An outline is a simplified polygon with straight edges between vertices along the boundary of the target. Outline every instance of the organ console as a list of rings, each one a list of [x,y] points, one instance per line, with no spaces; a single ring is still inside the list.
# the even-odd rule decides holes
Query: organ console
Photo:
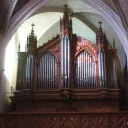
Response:
[[[16,91],[14,92],[14,96],[10,97],[12,101],[16,106],[16,112],[73,112],[116,112],[119,110],[118,103],[119,95],[118,80],[116,63],[117,59],[115,46],[113,49],[108,49],[108,43],[105,34],[102,29],[102,24],[103,23],[99,22],[99,28],[96,37],[96,44],[93,44],[89,41],[77,35],[72,33],[72,19],[68,13],[67,9],[67,5],[64,5],[65,9],[63,17],[60,20],[60,34],[51,40],[39,47],[37,47],[37,38],[34,32],[34,24],[32,24],[32,28],[31,33],[27,36],[26,52],[18,52],[18,63],[17,80]]]

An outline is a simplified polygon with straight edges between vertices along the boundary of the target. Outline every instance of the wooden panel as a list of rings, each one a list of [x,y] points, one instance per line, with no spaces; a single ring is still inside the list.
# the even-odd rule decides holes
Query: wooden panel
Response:
[[[128,114],[126,113],[120,113],[104,114],[106,113],[98,114],[100,113],[94,114],[90,114],[84,113],[86,114],[74,113],[68,113],[66,114],[62,113],[56,114],[52,113],[50,114],[4,114],[0,115],[0,127],[3,128],[127,128],[128,126]]]

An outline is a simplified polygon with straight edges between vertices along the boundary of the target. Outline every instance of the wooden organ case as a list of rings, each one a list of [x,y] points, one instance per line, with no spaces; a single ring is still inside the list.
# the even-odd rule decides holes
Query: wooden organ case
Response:
[[[116,49],[108,49],[108,45],[105,34],[104,34],[101,26],[101,22],[98,22],[100,26],[96,36],[96,43],[95,45],[83,38],[72,33],[72,20],[67,11],[67,7],[66,5],[63,17],[60,21],[60,34],[42,46],[37,48],[37,39],[34,33],[33,26],[31,32],[27,38],[26,52],[18,52],[18,64],[17,81],[16,90],[11,98],[13,104],[15,104],[15,112],[40,112],[45,113],[49,112],[54,113],[62,112],[66,113],[75,112],[85,113],[86,112],[90,113],[101,112],[103,113],[108,112],[118,112],[119,110],[118,102],[119,96],[119,92],[117,80],[117,71],[116,64],[117,58],[116,53]]]

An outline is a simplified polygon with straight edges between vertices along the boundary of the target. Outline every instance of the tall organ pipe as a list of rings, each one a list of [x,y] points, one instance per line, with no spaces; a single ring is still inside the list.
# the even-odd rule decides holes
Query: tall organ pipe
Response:
[[[68,87],[70,87],[70,78],[71,68],[70,65],[71,67],[70,61],[71,63],[70,58],[70,41],[69,43],[70,40],[68,38]]]
[[[89,87],[91,87],[91,56],[89,54]]]
[[[78,56],[77,60],[78,58],[77,62],[78,68],[78,74],[77,79],[78,83],[77,86],[79,86],[80,82],[80,64],[79,60],[80,61]]]
[[[92,73],[91,75],[92,71],[91,73],[92,69],[92,57],[90,55],[90,85],[92,88]]]
[[[83,80],[84,78],[83,82],[83,86],[84,88],[85,78],[85,50],[83,53]]]
[[[49,76],[51,81],[49,81],[49,88],[51,88],[52,77],[51,72],[52,59],[51,55],[50,57],[49,66],[49,73],[50,75]]]
[[[103,51],[99,51],[98,56],[98,61],[99,73],[100,83],[100,87],[105,87],[106,81],[106,68],[105,57],[105,53]]]
[[[54,82],[54,86],[52,87],[55,87],[55,59],[53,59],[53,74]]]
[[[81,57],[82,59],[82,54],[80,54],[80,86],[81,88],[82,80],[82,62]]]
[[[93,59],[93,65],[92,63],[93,67],[92,72],[93,76],[92,83],[94,87],[95,85],[95,75],[96,77],[95,72],[95,63]]]
[[[65,80],[66,76],[66,45],[65,36],[64,38],[64,86],[66,89],[66,78]]]
[[[29,89],[31,86],[31,56],[30,58],[30,68],[29,66],[30,71],[29,82]]]
[[[116,71],[116,64],[114,59],[116,58],[114,58],[112,61],[112,76],[113,74],[112,79],[113,77],[112,82],[112,87],[116,88],[114,87],[116,87],[116,74],[117,76]]]
[[[87,52],[85,52],[85,87],[87,87]]]
[[[46,60],[47,62],[46,58],[46,54],[45,53],[44,59],[45,59],[44,63],[45,73],[45,78],[44,82],[45,80],[44,88],[48,87],[47,86],[47,76],[46,71],[47,73],[47,69]]]
[[[52,72],[51,73],[52,79],[51,84],[51,88],[53,88],[53,78],[54,80],[53,73],[53,59],[50,61],[52,61],[51,70]]]
[[[104,87],[106,87],[106,57],[104,52]]]
[[[54,87],[58,86],[57,85],[57,76],[56,71],[57,73],[57,68],[56,59],[54,59],[54,68],[55,66],[54,71],[54,76],[55,86]]]
[[[38,75],[39,83],[38,81],[39,87],[43,86],[41,84],[42,80],[41,79],[42,77],[41,76],[42,70],[41,70],[42,58],[41,61],[39,65],[38,71]]]
[[[63,88],[64,86],[64,73],[63,70],[64,72],[63,66],[64,68],[63,57],[64,55],[63,54],[64,46],[63,48],[64,38],[62,35],[61,46],[61,84]]]
[[[66,36],[62,36],[61,43],[61,84],[63,88],[68,88],[70,85],[70,69],[71,71],[70,66],[70,41],[68,37]]]
[[[47,57],[47,66],[48,68],[47,75],[48,73],[47,78],[47,88],[49,88],[50,79],[49,70],[49,65],[50,63],[49,62],[51,58],[50,54],[48,52]]]
[[[83,67],[82,72],[82,88],[84,84],[84,51],[82,54],[82,69]]]
[[[88,79],[87,83],[89,88],[89,55],[88,53],[87,59],[88,63],[87,61],[87,67],[88,65],[87,70],[87,81]]]

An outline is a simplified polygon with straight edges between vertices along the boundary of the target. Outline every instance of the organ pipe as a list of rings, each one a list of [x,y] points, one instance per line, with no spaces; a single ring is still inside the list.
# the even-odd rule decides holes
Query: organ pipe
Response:
[[[105,55],[104,51],[99,51],[98,56],[98,61],[99,73],[100,83],[100,87],[105,87],[106,85],[105,86],[106,82],[106,68]]]
[[[68,37],[64,35],[63,37],[62,35],[61,42],[61,82],[62,88],[69,88],[70,84],[70,70],[71,72],[70,65],[71,65],[70,62],[70,41]]]
[[[68,87],[70,87],[70,79],[71,77],[70,78],[71,70],[70,57],[70,42],[68,38]]]
[[[112,66],[111,70],[112,68],[111,73],[111,88],[115,88],[116,86],[116,74],[117,76],[116,71],[116,64],[114,59],[112,59]]]
[[[64,37],[64,62],[65,64],[64,69],[64,73],[65,85],[65,89],[67,86],[67,69],[66,71],[67,63],[67,49],[66,45],[67,47],[66,37]]]
[[[85,68],[86,61],[85,58],[86,60],[85,56],[86,52],[83,53],[84,57],[83,69],[84,75],[84,79],[86,78],[85,71],[86,73]],[[85,81],[83,81],[83,88],[85,84]]]

